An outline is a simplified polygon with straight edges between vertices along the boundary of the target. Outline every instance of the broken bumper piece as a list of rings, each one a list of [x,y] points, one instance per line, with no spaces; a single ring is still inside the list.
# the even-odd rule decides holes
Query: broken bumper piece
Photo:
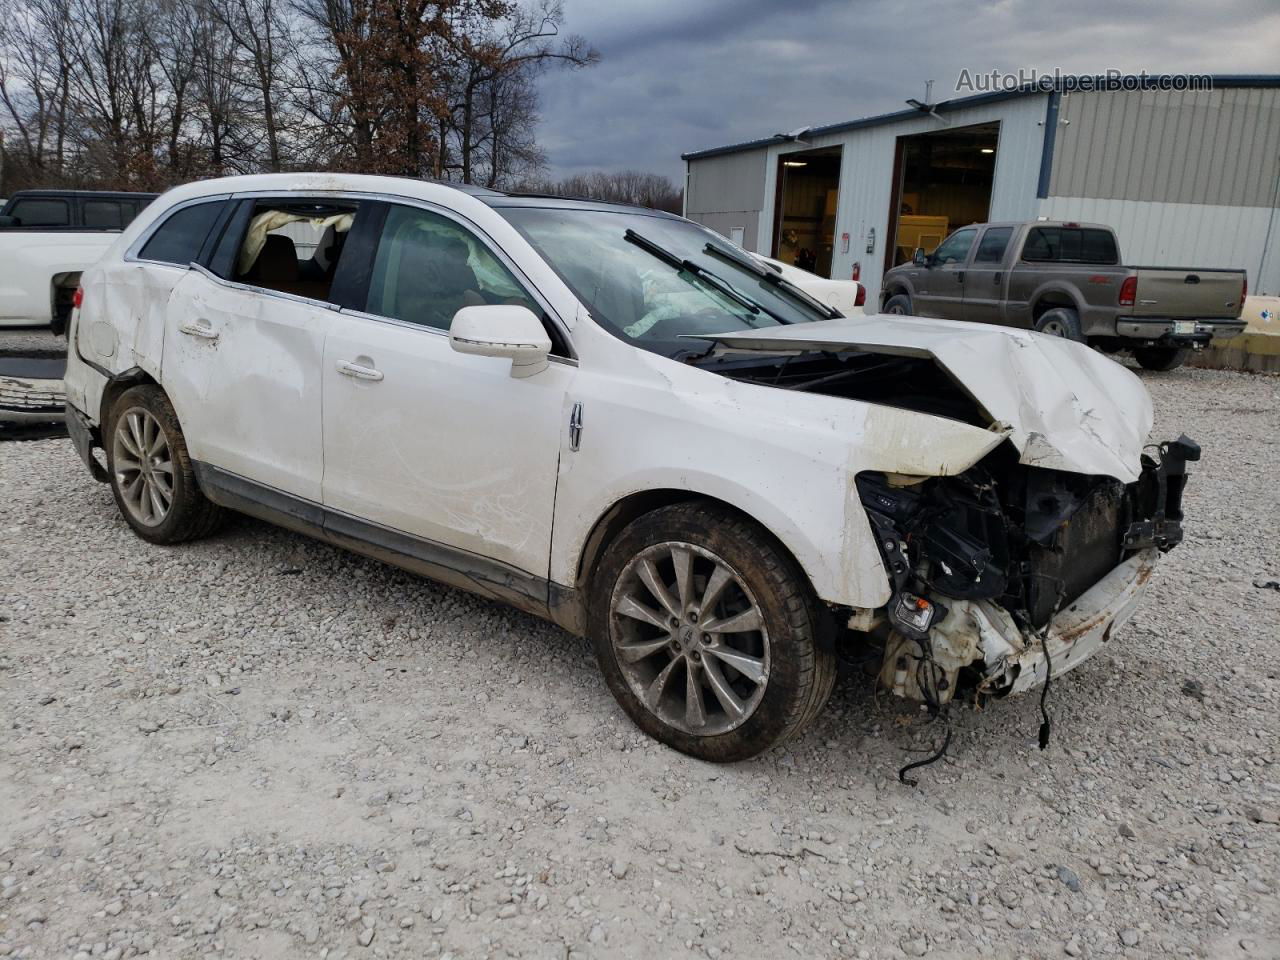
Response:
[[[928,682],[933,688],[926,693],[919,688],[921,675],[910,666],[918,657],[916,642],[897,632],[890,636],[881,677],[882,685],[907,699],[946,701],[951,699],[960,669],[973,666],[980,672],[979,693],[996,696],[1021,693],[1043,684],[1050,671],[1055,678],[1085,662],[1112,639],[1114,632],[1126,623],[1138,605],[1158,561],[1159,551],[1150,547],[1125,560],[1054,617],[1041,635],[1019,627],[1009,613],[994,601],[937,598],[947,612],[929,631],[930,658],[941,674]]]
[[[992,637],[982,650],[986,670],[984,686],[994,693],[1021,693],[1043,684],[1051,667],[1054,677],[1068,672],[1088,659],[1112,639],[1114,632],[1129,620],[1145,591],[1158,559],[1158,550],[1148,548],[1122,563],[1052,620],[1043,642],[1015,631],[1001,631],[998,641]]]

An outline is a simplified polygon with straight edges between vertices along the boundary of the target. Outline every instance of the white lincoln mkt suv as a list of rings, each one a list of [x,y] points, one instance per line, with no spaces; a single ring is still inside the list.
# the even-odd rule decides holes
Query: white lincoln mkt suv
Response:
[[[724,238],[681,218],[649,210],[370,176],[302,174],[239,177],[181,186],[158,198],[83,277],[72,316],[66,382],[70,435],[95,478],[110,483],[123,518],[146,541],[167,545],[210,534],[225,510],[242,511],[517,607],[592,638],[608,687],[642,730],[681,751],[716,762],[747,758],[802,730],[821,710],[833,686],[838,645],[864,643],[883,649],[882,686],[938,710],[954,696],[993,697],[1030,689],[1088,659],[1130,615],[1161,553],[1181,540],[1181,489],[1198,447],[1186,438],[1147,447],[1151,401],[1133,373],[1078,343],[1002,327],[898,317],[844,317]]]

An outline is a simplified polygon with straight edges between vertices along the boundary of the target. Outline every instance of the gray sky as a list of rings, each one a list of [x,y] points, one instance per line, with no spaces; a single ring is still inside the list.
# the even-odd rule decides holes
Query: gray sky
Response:
[[[923,98],[925,80],[934,78],[934,99],[951,98],[960,72],[1030,69],[1090,74],[1110,69],[1175,73],[1280,73],[1280,3],[1275,0],[1167,0],[1145,3],[1110,0],[962,2],[958,0],[788,0],[565,0],[568,30],[584,35],[602,54],[602,63],[584,72],[553,72],[543,79],[541,139],[555,176],[596,169],[643,169],[682,179],[681,152],[904,108],[905,97]]]

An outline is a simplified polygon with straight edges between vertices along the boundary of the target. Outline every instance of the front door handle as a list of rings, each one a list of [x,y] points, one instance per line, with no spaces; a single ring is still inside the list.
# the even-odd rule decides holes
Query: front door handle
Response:
[[[181,323],[178,328],[181,333],[188,335],[210,340],[218,340],[219,334],[205,318],[199,318],[193,321],[186,321]]]
[[[998,272],[992,275],[993,284],[998,286],[1002,280],[1002,274]]]
[[[336,365],[337,370],[343,375],[358,379],[376,382],[383,380],[383,373],[372,367],[349,361],[338,361]]]

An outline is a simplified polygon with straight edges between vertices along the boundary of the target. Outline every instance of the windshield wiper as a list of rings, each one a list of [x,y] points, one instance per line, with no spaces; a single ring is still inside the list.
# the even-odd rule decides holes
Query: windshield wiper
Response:
[[[686,258],[682,258],[629,228],[624,233],[625,239],[676,269],[687,272],[697,277],[754,314],[764,313],[781,325],[789,322],[741,293],[724,279],[696,263]]]
[[[720,257],[750,272],[809,307],[831,319],[839,318],[843,316],[838,310],[818,300],[795,284],[783,277],[778,269],[758,262],[747,254],[720,247],[712,243],[708,242],[704,248],[706,252]]]

